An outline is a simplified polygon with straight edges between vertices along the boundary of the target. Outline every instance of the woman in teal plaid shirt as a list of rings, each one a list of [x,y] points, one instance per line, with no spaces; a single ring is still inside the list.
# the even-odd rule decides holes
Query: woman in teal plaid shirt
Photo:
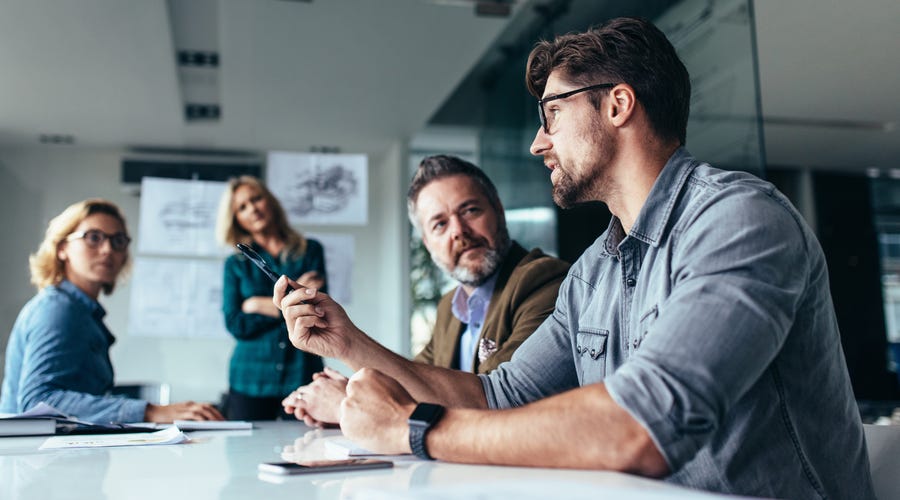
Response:
[[[234,420],[272,420],[282,415],[281,400],[297,387],[310,382],[312,374],[324,369],[321,358],[293,348],[289,340],[284,320],[272,301],[273,284],[269,278],[242,254],[236,253],[227,259],[224,266],[223,309],[227,329],[238,340],[229,367],[229,390],[225,410],[226,418]],[[250,245],[276,273],[294,278],[301,284],[327,292],[323,247],[318,241],[305,238],[290,227],[284,210],[268,189],[256,177],[242,176],[230,181],[220,203],[217,231],[220,240],[233,248],[238,242]]]

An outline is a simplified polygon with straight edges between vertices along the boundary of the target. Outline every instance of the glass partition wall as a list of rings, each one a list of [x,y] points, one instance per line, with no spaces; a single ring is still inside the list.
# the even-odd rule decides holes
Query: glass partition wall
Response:
[[[528,93],[523,82],[526,57],[536,41],[572,31],[581,31],[617,16],[637,16],[651,19],[669,36],[692,76],[692,102],[686,147],[698,158],[721,168],[744,170],[763,176],[765,161],[755,55],[753,8],[751,0],[649,0],[640,2],[583,0],[548,0],[527,2],[518,11],[516,18],[431,120],[426,130],[410,144],[410,166],[413,170],[423,155],[442,153],[457,154],[479,165],[495,181],[506,210],[511,236],[527,248],[537,247],[572,262],[608,225],[609,213],[601,203],[564,211],[553,205],[549,174],[541,159],[530,155],[529,148],[539,125],[535,98]],[[412,349],[415,354],[429,338],[436,304],[442,294],[455,285],[434,268],[417,235],[411,237]]]

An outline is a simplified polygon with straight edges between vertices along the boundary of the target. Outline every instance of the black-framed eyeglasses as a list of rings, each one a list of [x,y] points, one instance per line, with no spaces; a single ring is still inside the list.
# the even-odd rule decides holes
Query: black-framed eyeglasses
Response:
[[[541,99],[538,100],[538,104],[540,121],[545,133],[550,134],[550,125],[543,105],[548,102],[567,98],[582,92],[604,88],[611,88],[617,85],[616,83],[602,83],[581,88],[559,94]]]
[[[108,234],[102,231],[95,229],[71,233],[65,240],[70,241],[77,239],[83,239],[88,246],[92,248],[99,248],[108,239],[113,250],[118,251],[122,251],[126,250],[132,239],[124,233],[120,232],[112,234]]]

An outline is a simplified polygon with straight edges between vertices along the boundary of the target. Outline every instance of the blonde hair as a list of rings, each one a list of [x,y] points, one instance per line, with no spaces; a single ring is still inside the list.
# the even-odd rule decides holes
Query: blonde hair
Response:
[[[248,232],[238,223],[232,206],[234,195],[238,188],[246,185],[254,188],[260,192],[267,201],[272,213],[272,222],[275,226],[276,234],[286,245],[280,257],[284,259],[288,256],[300,256],[305,253],[307,244],[306,239],[289,225],[286,214],[282,206],[274,196],[260,180],[252,176],[246,175],[230,179],[227,187],[220,200],[216,228],[216,238],[222,244],[232,248],[238,243],[251,244],[253,240],[252,235]]]
[[[45,236],[37,251],[29,256],[29,264],[31,276],[31,282],[39,290],[51,285],[58,285],[65,277],[65,264],[58,256],[59,247],[74,230],[80,224],[89,216],[100,213],[109,215],[119,220],[122,225],[126,235],[128,235],[126,220],[120,209],[113,203],[104,199],[94,198],[72,204],[60,214],[51,220],[46,231]],[[126,248],[124,265],[117,278],[124,275],[130,260],[130,255]],[[109,296],[114,289],[115,283],[102,284],[102,291]]]

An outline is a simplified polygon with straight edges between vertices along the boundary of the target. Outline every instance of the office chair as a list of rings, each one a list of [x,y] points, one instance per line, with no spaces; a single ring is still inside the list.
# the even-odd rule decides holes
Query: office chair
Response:
[[[875,493],[878,499],[895,499],[900,498],[900,448],[900,425],[876,425],[864,424],[864,430]]]

